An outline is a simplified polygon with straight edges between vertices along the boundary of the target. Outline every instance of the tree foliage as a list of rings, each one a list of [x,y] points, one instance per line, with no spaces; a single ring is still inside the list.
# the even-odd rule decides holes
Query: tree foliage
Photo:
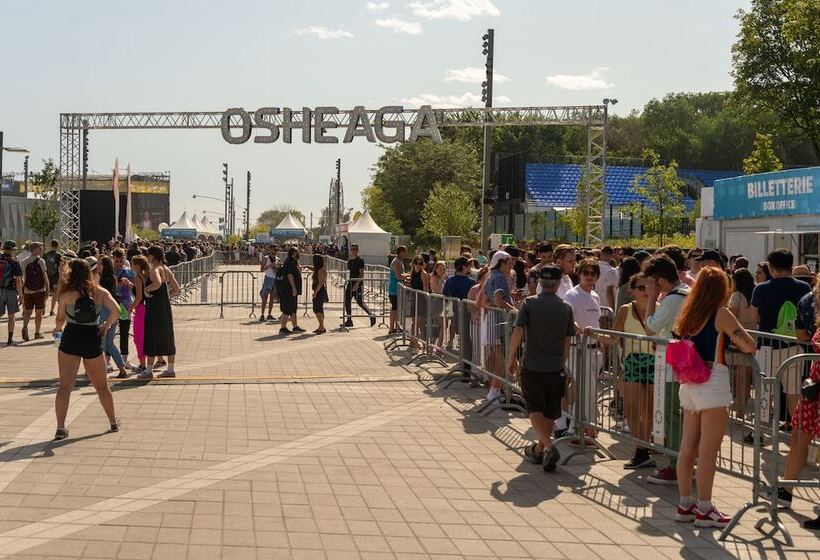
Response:
[[[744,159],[743,164],[743,170],[745,174],[752,174],[783,170],[783,164],[780,160],[775,152],[771,135],[757,133],[752,152],[748,158]]]
[[[481,171],[477,155],[469,145],[448,141],[437,144],[426,139],[415,143],[404,143],[386,149],[375,164],[373,171],[373,185],[378,186],[384,195],[384,200],[390,203],[403,231],[414,232],[422,225],[422,209],[430,193],[436,184],[453,184],[466,193],[477,203],[480,195],[480,183]]]
[[[256,223],[260,225],[268,225],[270,229],[275,228],[286,216],[290,212],[292,215],[304,223],[304,215],[302,212],[287,204],[280,204],[271,209],[263,211],[257,219]]]
[[[33,174],[32,180],[37,192],[35,205],[25,216],[29,228],[39,234],[43,243],[52,234],[59,224],[60,220],[59,206],[60,202],[59,182],[60,178],[60,170],[54,163],[52,159],[43,160],[43,169],[39,172]]]
[[[423,225],[426,230],[439,237],[451,235],[466,237],[471,236],[478,221],[479,214],[474,196],[469,192],[454,183],[437,183],[429,195],[423,206]]]
[[[682,190],[686,183],[677,176],[677,163],[673,161],[667,165],[661,164],[659,155],[651,150],[646,150],[643,155],[649,165],[645,173],[635,178],[631,188],[644,201],[633,204],[632,211],[641,216],[641,223],[644,234],[650,236],[657,236],[662,246],[664,238],[672,235],[679,231],[682,222],[688,218],[684,204]]]
[[[396,215],[392,205],[386,198],[382,189],[379,186],[371,185],[364,188],[361,192],[361,197],[363,208],[369,211],[374,221],[385,230],[395,235],[400,235],[404,233],[401,224]]]
[[[734,76],[737,96],[749,110],[770,112],[778,117],[772,123],[779,130],[791,127],[803,132],[811,144],[816,158],[820,159],[820,39],[820,3],[815,0],[752,0],[751,10],[739,12],[740,30],[737,41],[732,48]]]

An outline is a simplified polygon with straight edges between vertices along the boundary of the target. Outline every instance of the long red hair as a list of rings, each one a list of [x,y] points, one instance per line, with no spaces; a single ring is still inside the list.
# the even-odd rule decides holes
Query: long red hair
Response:
[[[704,267],[698,274],[694,284],[682,307],[674,329],[675,334],[679,336],[691,336],[698,333],[719,308],[725,306],[730,295],[730,288],[728,276],[725,272],[715,267]]]

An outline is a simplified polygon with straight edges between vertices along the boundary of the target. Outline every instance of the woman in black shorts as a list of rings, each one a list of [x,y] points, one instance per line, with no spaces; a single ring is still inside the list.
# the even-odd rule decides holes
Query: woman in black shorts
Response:
[[[61,337],[58,355],[59,374],[60,378],[55,407],[57,420],[56,441],[69,436],[65,424],[70,397],[82,359],[85,370],[94,387],[110,423],[110,430],[115,433],[119,428],[119,421],[115,416],[113,398],[107,383],[104,359],[102,353],[102,341],[108,331],[118,319],[119,313],[118,306],[109,292],[100,288],[93,279],[89,265],[85,260],[75,259],[70,262],[66,279],[60,287],[58,298],[59,303],[54,334]],[[98,326],[98,319],[103,307],[109,310],[108,319]]]
[[[326,287],[327,275],[323,254],[313,254],[313,260],[312,287],[312,303],[313,311],[318,321],[319,325],[317,329],[312,332],[315,334],[322,334],[326,332],[324,325],[324,304],[329,300]]]

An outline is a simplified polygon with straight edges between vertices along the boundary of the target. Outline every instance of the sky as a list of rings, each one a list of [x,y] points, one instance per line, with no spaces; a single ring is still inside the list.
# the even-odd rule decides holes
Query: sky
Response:
[[[362,104],[371,109],[386,105],[449,107],[481,106],[482,36],[488,27],[495,29],[495,106],[544,106],[600,103],[605,97],[619,99],[613,113],[624,114],[670,92],[731,90],[731,48],[739,26],[733,15],[749,6],[749,0],[584,0],[398,0],[369,2],[357,0],[141,0],[133,3],[116,0],[0,0],[3,52],[0,62],[0,130],[5,131],[5,145],[30,149],[33,170],[40,168],[39,160],[59,157],[58,117],[60,112],[222,111],[230,107],[312,107],[328,105],[346,109]],[[252,173],[251,218],[268,208],[288,204],[317,219],[328,198],[328,186],[340,157],[346,206],[356,208],[382,149],[360,137],[351,144],[326,145],[294,143],[228,145],[217,130],[91,131],[89,165],[92,173],[110,173],[116,156],[137,171],[171,171],[171,218],[187,212],[221,211],[222,202],[191,198],[193,194],[222,197],[222,162],[227,162],[243,207],[246,170]],[[22,171],[22,157],[6,153],[4,171]]]

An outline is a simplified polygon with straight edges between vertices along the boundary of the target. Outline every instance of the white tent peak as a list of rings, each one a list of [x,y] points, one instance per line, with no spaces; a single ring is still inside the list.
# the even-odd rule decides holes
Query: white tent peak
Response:
[[[195,223],[187,216],[187,211],[183,211],[183,212],[179,219],[170,226],[168,226],[172,229],[197,229]]]
[[[382,229],[373,219],[368,210],[365,210],[357,220],[349,226],[348,231],[351,233],[375,233],[386,234],[390,233]]]
[[[275,230],[301,230],[305,231],[305,227],[292,213],[288,213],[276,227]]]

